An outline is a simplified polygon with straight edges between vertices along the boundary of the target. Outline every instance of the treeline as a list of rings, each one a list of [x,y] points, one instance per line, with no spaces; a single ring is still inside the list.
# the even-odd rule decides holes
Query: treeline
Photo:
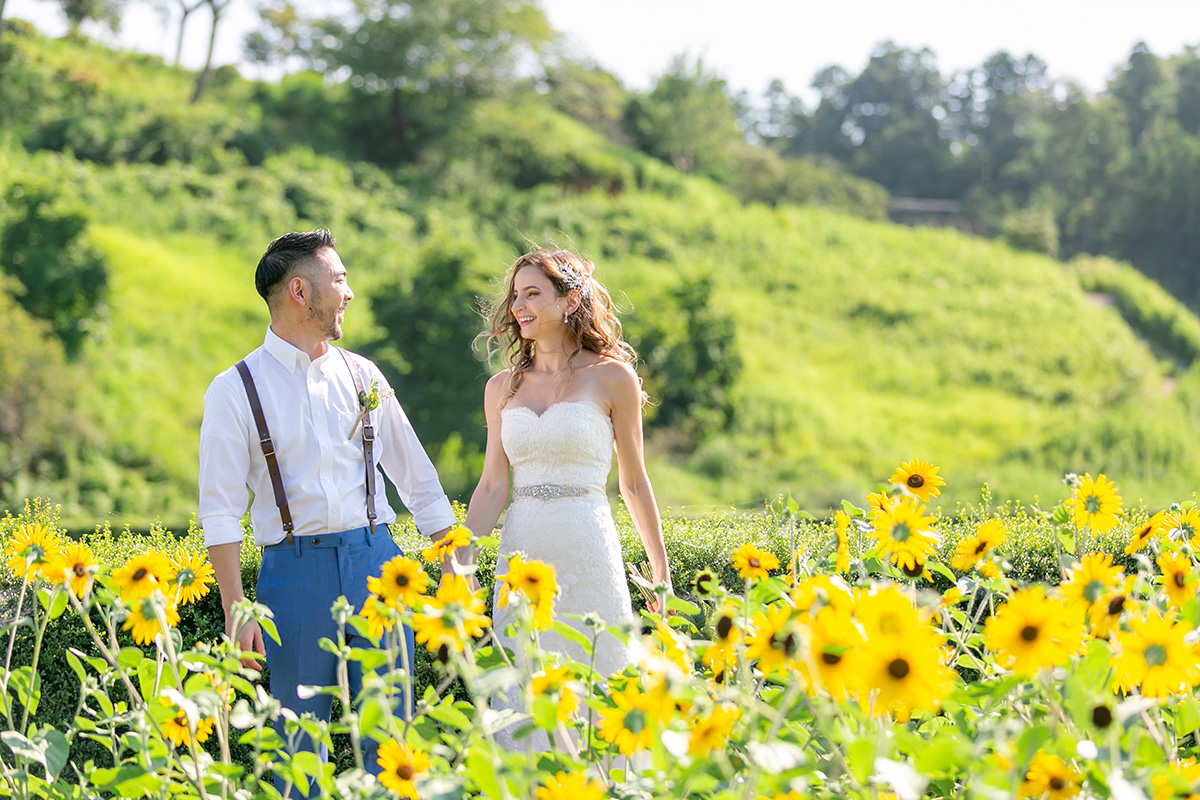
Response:
[[[1157,56],[1141,43],[1116,67],[1105,91],[1092,97],[1078,85],[1050,76],[1046,63],[1036,56],[998,52],[976,67],[947,75],[939,70],[933,51],[906,49],[885,41],[857,74],[835,65],[821,71],[812,84],[821,97],[814,108],[806,108],[777,81],[741,115],[745,129],[772,150],[788,156],[833,158],[857,175],[883,185],[895,196],[957,200],[975,233],[1004,237],[1019,246],[1067,258],[1080,253],[1105,254],[1128,260],[1196,310],[1200,305],[1200,51],[1195,46],[1170,57]]]

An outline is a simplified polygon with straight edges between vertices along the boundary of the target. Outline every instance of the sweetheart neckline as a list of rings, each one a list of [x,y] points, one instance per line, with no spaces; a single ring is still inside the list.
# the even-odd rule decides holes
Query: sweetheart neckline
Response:
[[[553,409],[559,406],[580,405],[589,407],[611,422],[609,415],[594,402],[587,400],[575,400],[571,401],[558,401],[547,406],[540,414],[530,407],[524,406],[505,406],[500,413],[507,411],[523,410],[528,412],[538,419],[541,419]]]

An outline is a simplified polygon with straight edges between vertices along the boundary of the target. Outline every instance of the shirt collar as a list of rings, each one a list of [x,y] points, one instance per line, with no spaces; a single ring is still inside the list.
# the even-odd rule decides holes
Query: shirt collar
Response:
[[[298,367],[307,371],[310,360],[308,355],[280,337],[268,326],[264,341],[264,349],[269,353],[290,372],[295,373]]]

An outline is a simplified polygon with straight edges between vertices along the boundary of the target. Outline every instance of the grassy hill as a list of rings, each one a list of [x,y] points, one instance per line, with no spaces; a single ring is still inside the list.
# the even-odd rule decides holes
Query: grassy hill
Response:
[[[775,494],[790,493],[817,515],[884,482],[898,462],[917,457],[939,464],[948,483],[941,505],[975,501],[985,481],[996,498],[1055,503],[1066,494],[1063,472],[1107,472],[1130,503],[1158,506],[1189,497],[1200,484],[1200,446],[1187,434],[1200,424],[1200,374],[1189,365],[1200,351],[1200,322],[1130,268],[1104,261],[1073,266],[946,230],[904,228],[824,208],[743,204],[722,186],[629,151],[527,94],[482,102],[435,154],[420,164],[390,170],[289,141],[255,159],[222,143],[227,132],[270,117],[256,99],[277,90],[224,76],[198,108],[185,105],[186,75],[146,59],[75,43],[28,38],[23,87],[73,71],[96,105],[101,97],[127,112],[106,122],[65,94],[58,112],[29,93],[30,113],[0,141],[0,189],[30,181],[50,182],[92,216],[87,236],[106,256],[112,272],[104,324],[80,357],[86,379],[74,404],[88,413],[116,469],[140,478],[100,480],[65,513],[87,525],[109,512],[126,520],[159,516],[177,526],[193,508],[202,395],[209,379],[261,342],[267,316],[252,287],[252,268],[268,239],[286,230],[328,225],[338,237],[358,298],[350,312],[345,343],[353,349],[386,335],[373,313],[373,299],[407,289],[430,253],[453,252],[466,264],[465,293],[433,301],[471,304],[530,242],[570,244],[597,262],[599,276],[623,302],[628,333],[636,347],[655,326],[682,330],[671,289],[704,278],[712,282],[711,311],[732,323],[734,349],[744,365],[731,389],[731,422],[685,444],[648,411],[649,468],[662,505],[685,511],[732,504],[753,507]],[[194,135],[180,151],[207,155],[162,160],[83,158],[44,144],[48,131],[96,126],[101,140],[119,127],[129,142],[143,135],[132,121],[149,109]],[[464,420],[465,449],[433,448],[455,494],[465,501],[478,468],[478,428]],[[478,382],[457,392],[481,398],[484,364]],[[466,346],[443,358],[472,359]]]

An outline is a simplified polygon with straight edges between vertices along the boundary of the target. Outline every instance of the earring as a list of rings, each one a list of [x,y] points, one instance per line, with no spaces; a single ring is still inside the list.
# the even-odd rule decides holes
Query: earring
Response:
[[[564,312],[564,324],[569,324],[569,312]]]

